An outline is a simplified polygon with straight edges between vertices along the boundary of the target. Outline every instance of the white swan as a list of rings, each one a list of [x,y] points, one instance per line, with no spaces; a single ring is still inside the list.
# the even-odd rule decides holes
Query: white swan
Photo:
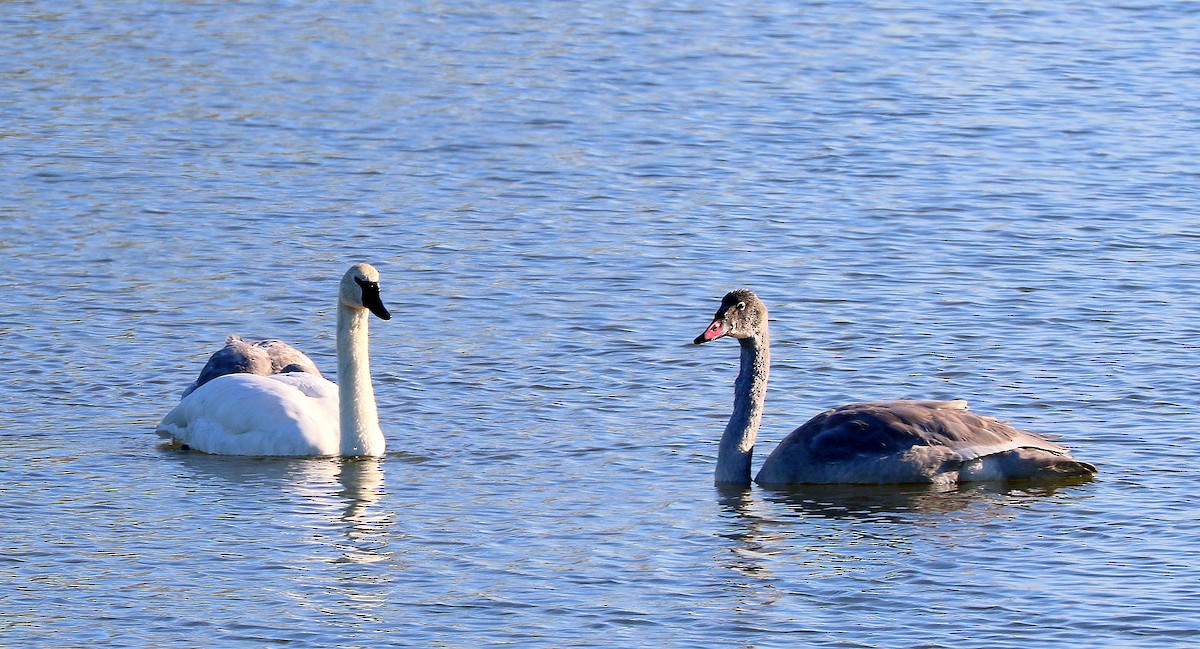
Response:
[[[929,483],[948,484],[969,481],[1086,476],[1098,471],[1093,465],[1073,459],[1067,448],[1030,432],[1020,430],[1000,420],[968,412],[966,401],[899,400],[853,404],[837,407],[817,415],[786,437],[765,461],[754,481],[763,484],[845,483]],[[770,341],[766,307],[752,291],[742,289],[727,293],[710,326],[693,341],[697,345],[729,335],[739,340],[741,350],[741,368],[735,383],[734,409],[720,442],[715,477],[717,483],[750,484],[752,453],[762,416],[770,364]]]
[[[181,446],[212,454],[266,456],[378,456],[384,453],[385,439],[380,428],[369,368],[368,347],[368,321],[370,312],[387,321],[391,317],[379,297],[379,272],[370,264],[360,263],[351,267],[341,279],[337,312],[338,385],[316,374],[302,369],[285,373],[264,374],[243,372],[229,373],[201,382],[159,423],[155,432]]]

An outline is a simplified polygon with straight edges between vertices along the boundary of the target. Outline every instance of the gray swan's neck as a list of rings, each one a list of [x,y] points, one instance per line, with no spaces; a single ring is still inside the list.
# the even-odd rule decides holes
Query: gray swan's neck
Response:
[[[715,478],[716,483],[750,484],[751,480],[751,464],[752,454],[762,416],[770,365],[769,334],[765,327],[758,337],[740,339],[740,371],[735,383],[735,394],[733,411],[720,441]]]
[[[337,353],[340,431],[340,454],[344,457],[383,455],[384,439],[378,423],[377,408],[370,373],[368,349],[368,324],[369,312],[365,309],[357,309],[338,304],[338,313],[336,349]]]

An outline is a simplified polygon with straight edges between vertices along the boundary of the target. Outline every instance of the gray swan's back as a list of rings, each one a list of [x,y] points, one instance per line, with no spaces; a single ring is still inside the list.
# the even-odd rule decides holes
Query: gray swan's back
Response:
[[[969,412],[965,401],[900,400],[849,404],[833,408],[816,415],[785,438],[765,462],[756,479],[759,483],[914,482],[949,483],[973,480],[1078,476],[1094,474],[1096,467],[1071,457],[1067,448],[1034,433],[1021,430],[1001,420]]]
[[[191,384],[181,396],[185,397],[199,387],[220,376],[237,373],[248,373],[266,376],[274,374],[293,372],[304,372],[321,376],[321,373],[312,360],[295,348],[280,340],[272,339],[255,342],[247,341],[236,335],[231,335],[226,339],[225,346],[210,357],[196,381]]]

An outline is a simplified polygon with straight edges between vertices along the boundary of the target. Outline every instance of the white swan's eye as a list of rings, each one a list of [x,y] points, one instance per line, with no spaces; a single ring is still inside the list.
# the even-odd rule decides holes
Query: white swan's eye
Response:
[[[739,302],[737,305],[737,309],[740,310],[745,310],[746,308],[746,303],[744,302]]]

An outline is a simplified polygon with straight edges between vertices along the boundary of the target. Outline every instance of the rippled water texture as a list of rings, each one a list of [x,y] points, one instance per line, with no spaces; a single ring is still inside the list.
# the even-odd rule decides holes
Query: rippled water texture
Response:
[[[1200,14],[1191,3],[1016,2],[156,3],[7,2],[0,13],[0,646],[15,647],[153,646],[440,647],[1195,647],[1200,629],[1196,371]],[[775,361],[758,461],[792,428],[825,407],[852,400],[896,397],[969,398],[973,408],[1061,438],[1103,471],[1094,481],[1055,485],[979,485],[943,492],[908,487],[722,491],[711,484],[717,440],[730,406],[737,345],[691,346],[725,291],[751,286],[771,306]],[[285,338],[333,374],[333,290],[346,266],[361,259],[378,265],[393,321],[371,323],[372,362],[389,455],[377,461],[236,459],[160,449],[151,430],[227,334]]]

